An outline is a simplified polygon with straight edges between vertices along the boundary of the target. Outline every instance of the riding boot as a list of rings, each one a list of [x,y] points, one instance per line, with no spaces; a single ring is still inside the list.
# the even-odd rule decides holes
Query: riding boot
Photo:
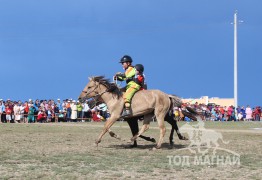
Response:
[[[122,117],[127,117],[131,115],[131,112],[129,108],[125,108],[121,116]]]
[[[131,103],[126,102],[125,105],[125,107],[121,116],[122,118],[127,117],[131,115],[130,104]]]

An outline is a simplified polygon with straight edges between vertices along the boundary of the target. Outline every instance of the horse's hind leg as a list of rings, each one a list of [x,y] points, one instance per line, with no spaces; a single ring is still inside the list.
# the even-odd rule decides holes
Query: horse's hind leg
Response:
[[[133,137],[136,135],[138,135],[139,131],[138,122],[137,118],[128,118],[127,121],[131,130]],[[153,138],[141,135],[139,137],[147,141],[154,142],[155,144],[156,140]],[[130,147],[137,147],[137,142],[138,141],[134,140],[134,144]]]
[[[127,122],[131,130],[133,137],[138,134],[139,131],[138,122],[136,118],[129,118],[128,117]],[[132,146],[130,147],[137,147],[137,142],[135,139],[134,142]]]
[[[163,142],[164,137],[166,130],[164,123],[164,122],[160,123],[159,122],[160,133],[160,137],[158,142],[156,148],[159,148],[157,149],[161,148],[161,146]]]
[[[174,145],[173,138],[174,131],[175,129],[172,121],[174,121],[172,117],[172,115],[171,117],[168,113],[165,117],[165,121],[167,121],[172,127],[169,138],[170,144],[172,147]]]
[[[139,137],[147,141],[149,141],[155,143],[157,141],[153,138],[141,135]]]
[[[149,124],[143,124],[143,125],[141,129],[138,134],[132,137],[131,140],[134,141],[142,134],[147,130],[149,129]]]
[[[177,125],[177,121],[173,120],[172,123],[172,130],[174,127],[174,130],[176,130],[177,135],[180,140],[188,140],[186,137],[181,134]]]
[[[174,117],[167,115],[166,114],[165,121],[167,121],[172,127],[170,134],[169,141],[170,139],[170,145],[173,146],[174,144],[173,139],[174,131],[176,131],[177,135],[180,140],[187,140],[187,138],[181,134],[177,125],[177,121],[172,118]]]
[[[152,119],[153,114],[146,114],[148,115],[144,115],[143,125],[141,129],[138,133],[138,134],[133,136],[131,139],[133,141],[134,141],[138,138],[136,137],[140,137],[148,141],[155,142],[155,139],[153,138],[148,137],[144,136],[141,136],[143,133],[149,129],[149,125]],[[138,125],[137,126],[138,128]]]
[[[165,117],[166,113],[165,112],[164,114],[162,109],[161,111],[156,113],[156,114],[155,113],[156,117],[160,131],[160,135],[159,140],[156,147],[157,149],[161,148],[161,146],[163,142],[164,137],[166,130],[166,128],[164,122]],[[154,111],[156,112],[156,110]]]

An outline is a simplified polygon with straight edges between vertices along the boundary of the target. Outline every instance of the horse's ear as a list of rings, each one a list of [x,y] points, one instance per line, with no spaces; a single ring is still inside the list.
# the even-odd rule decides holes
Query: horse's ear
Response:
[[[89,81],[91,81],[93,79],[90,77],[88,77]]]

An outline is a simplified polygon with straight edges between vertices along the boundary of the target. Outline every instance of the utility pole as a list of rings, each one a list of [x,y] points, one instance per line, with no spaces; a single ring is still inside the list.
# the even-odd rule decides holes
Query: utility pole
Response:
[[[237,11],[235,11],[234,16],[234,96],[235,108],[239,107],[238,106],[238,76],[237,69],[238,71],[237,65],[238,67],[237,57],[238,59],[237,54],[237,23],[238,25],[237,16]]]

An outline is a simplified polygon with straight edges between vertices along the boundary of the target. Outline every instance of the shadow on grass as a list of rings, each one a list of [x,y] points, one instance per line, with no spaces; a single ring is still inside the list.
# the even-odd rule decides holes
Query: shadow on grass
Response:
[[[137,147],[133,147],[129,144],[120,144],[118,145],[110,145],[107,147],[105,148],[121,149],[142,149],[140,150],[148,149],[152,149],[156,147],[156,145],[155,144],[145,145],[138,145]],[[161,147],[161,149],[166,149],[170,150],[175,149],[182,149],[187,147],[187,145],[175,144],[172,146],[168,143],[163,143]]]

